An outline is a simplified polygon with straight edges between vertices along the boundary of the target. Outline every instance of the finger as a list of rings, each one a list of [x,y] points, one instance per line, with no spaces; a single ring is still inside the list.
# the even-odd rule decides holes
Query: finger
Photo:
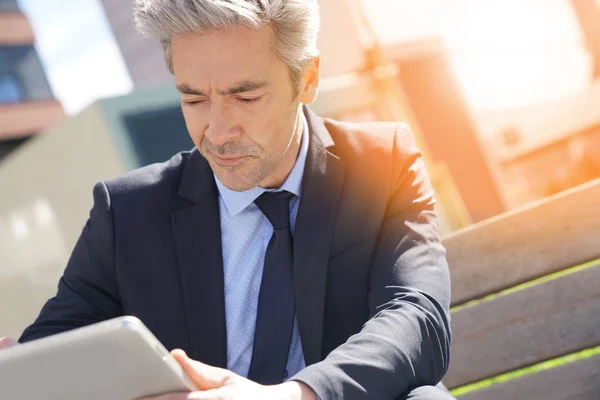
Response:
[[[9,338],[0,338],[0,350],[8,348],[13,347],[19,344],[16,340]]]
[[[171,352],[173,356],[179,363],[182,367],[184,371],[196,384],[200,390],[206,390],[215,389],[223,386],[231,374],[230,371],[215,367],[190,359],[183,350],[178,349]]]
[[[171,352],[173,356],[179,363],[182,367],[184,371],[197,386],[199,390],[205,391],[207,390],[219,388],[228,384],[233,375],[230,371],[205,364],[197,361],[191,360],[183,350],[176,349]]]

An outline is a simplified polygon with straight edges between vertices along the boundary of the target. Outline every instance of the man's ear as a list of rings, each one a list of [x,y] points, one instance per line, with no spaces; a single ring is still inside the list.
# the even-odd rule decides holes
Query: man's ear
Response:
[[[317,97],[318,93],[320,64],[320,55],[317,55],[307,62],[301,74],[301,85],[298,98],[301,103],[306,104],[312,103]]]

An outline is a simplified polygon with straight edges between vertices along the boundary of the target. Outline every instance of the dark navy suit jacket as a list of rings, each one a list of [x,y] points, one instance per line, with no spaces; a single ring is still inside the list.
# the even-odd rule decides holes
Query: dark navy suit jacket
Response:
[[[444,247],[440,244],[432,190],[412,134],[406,124],[382,123],[356,124],[322,120],[305,108],[311,136],[294,239],[294,272],[298,321],[307,367],[293,378],[310,385],[321,399],[395,399],[417,386],[438,384],[448,368],[450,353],[450,326],[449,322],[450,282]],[[193,358],[218,367],[226,367],[226,336],[221,242],[218,194],[210,166],[197,150],[178,154],[167,162],[138,169],[114,180],[98,183],[94,188],[94,205],[60,282],[56,296],[47,302],[36,321],[23,332],[21,343],[122,315],[138,316],[168,349],[182,348]]]

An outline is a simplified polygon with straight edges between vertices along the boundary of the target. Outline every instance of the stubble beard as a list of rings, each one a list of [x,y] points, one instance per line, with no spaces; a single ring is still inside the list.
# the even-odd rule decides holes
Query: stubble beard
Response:
[[[257,146],[228,142],[220,146],[214,146],[205,136],[201,143],[202,155],[211,163],[209,154],[214,153],[222,156],[230,154],[240,154],[251,157],[249,162],[258,161],[258,165],[254,168],[250,168],[247,173],[241,174],[235,179],[230,180],[226,174],[233,175],[239,169],[247,168],[247,164],[229,166],[211,165],[211,168],[221,183],[231,190],[239,192],[249,190],[257,186],[262,182],[281,165],[285,157],[288,153],[292,145],[298,129],[299,111],[296,111],[293,127],[286,145],[276,158]],[[220,171],[226,170],[225,175]]]

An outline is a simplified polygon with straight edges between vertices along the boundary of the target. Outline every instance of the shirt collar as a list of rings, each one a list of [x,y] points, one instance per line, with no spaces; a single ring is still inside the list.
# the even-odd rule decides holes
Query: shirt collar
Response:
[[[305,162],[307,157],[309,141],[309,137],[308,124],[303,113],[301,113],[301,120],[303,127],[300,149],[297,159],[291,171],[286,180],[280,188],[276,189],[267,189],[257,186],[251,189],[240,192],[234,191],[224,186],[217,177],[213,174],[220,194],[227,208],[229,213],[232,217],[244,210],[258,198],[263,192],[287,191],[299,197],[301,194],[301,189],[304,172]]]

